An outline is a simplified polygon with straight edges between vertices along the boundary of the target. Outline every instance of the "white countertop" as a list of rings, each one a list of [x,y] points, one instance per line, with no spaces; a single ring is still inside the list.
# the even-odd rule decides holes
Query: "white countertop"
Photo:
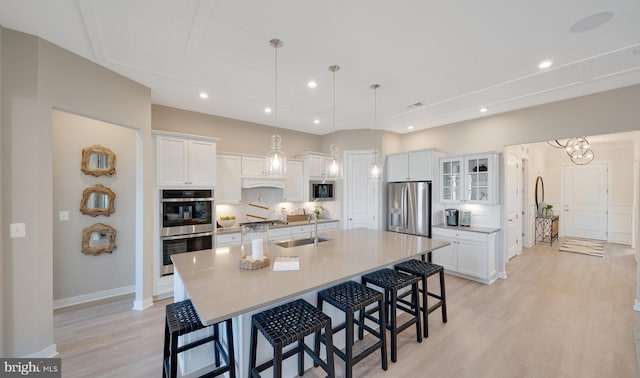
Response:
[[[239,266],[241,251],[240,246],[226,247],[210,250],[172,255],[175,270],[179,276],[202,321],[206,325],[213,324],[234,316],[269,306],[305,293],[327,287],[395,263],[406,260],[448,245],[448,242],[417,236],[384,231],[365,229],[348,230],[327,232],[322,235],[332,240],[319,243],[317,248],[312,244],[287,249],[270,243],[267,253],[271,260],[271,266],[258,270],[242,270]],[[272,272],[273,262],[276,256],[299,256],[300,270],[291,272]]]
[[[489,234],[494,233],[500,231],[500,228],[490,227],[467,226],[449,226],[445,224],[439,224],[432,227],[434,228],[445,229],[459,231],[476,232]]]

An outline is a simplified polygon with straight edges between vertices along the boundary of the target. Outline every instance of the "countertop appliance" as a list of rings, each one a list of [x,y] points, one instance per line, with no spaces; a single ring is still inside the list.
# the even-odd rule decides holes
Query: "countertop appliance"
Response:
[[[459,219],[458,210],[456,209],[445,209],[445,217],[447,226],[458,226],[458,217]]]
[[[400,182],[388,184],[388,202],[389,206],[388,217],[388,231],[431,237],[431,233],[432,185],[431,181],[420,181],[418,182]]]
[[[460,215],[459,220],[460,226],[470,227],[471,225],[471,210],[463,209],[464,210],[460,210]]]
[[[335,199],[335,181],[313,180],[309,180],[309,201],[331,201]]]

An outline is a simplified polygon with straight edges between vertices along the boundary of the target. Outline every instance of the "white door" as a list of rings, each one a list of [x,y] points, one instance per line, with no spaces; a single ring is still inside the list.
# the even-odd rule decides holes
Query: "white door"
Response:
[[[608,189],[608,163],[592,163],[583,166],[573,165],[566,165],[563,170],[564,184],[564,208],[561,220],[564,224],[564,236],[603,240],[607,240],[607,211]]]
[[[373,158],[373,154],[369,152],[352,152],[346,151],[344,183],[345,181],[346,218],[345,227],[348,229],[361,227],[368,228],[377,229],[379,223],[377,219],[378,209],[378,182],[369,178],[369,165]]]
[[[520,157],[512,153],[508,153],[507,160],[507,170],[506,185],[505,189],[507,205],[507,246],[508,253],[507,260],[521,252],[522,240],[522,220],[521,216],[522,210],[522,171],[520,168]]]

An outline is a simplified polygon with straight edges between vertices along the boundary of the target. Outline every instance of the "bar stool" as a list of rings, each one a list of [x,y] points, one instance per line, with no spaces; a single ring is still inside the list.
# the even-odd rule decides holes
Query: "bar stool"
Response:
[[[384,289],[386,318],[385,320],[386,326],[390,331],[391,337],[391,362],[397,362],[397,334],[414,324],[416,325],[416,336],[417,342],[422,343],[422,336],[420,320],[420,309],[418,297],[418,288],[417,283],[419,278],[415,276],[399,272],[389,268],[385,268],[362,276],[362,284],[365,285],[369,283]],[[404,323],[399,325],[397,323],[397,308],[411,315],[410,319]],[[398,296],[398,291],[406,287],[410,287],[411,300],[407,301]]]
[[[443,323],[447,323],[446,299],[445,290],[444,270],[442,266],[424,261],[413,259],[395,265],[396,270],[414,275],[420,277],[422,285],[419,290],[422,294],[422,303],[421,308],[423,320],[423,327],[424,337],[428,338],[428,315],[437,309],[441,308],[442,319]],[[428,277],[435,275],[439,273],[440,289],[440,295],[428,291],[428,284],[427,286]],[[427,300],[429,296],[439,300],[430,307]]]
[[[227,339],[227,353],[220,342],[219,332],[218,327],[220,323],[209,326],[204,326],[200,320],[190,299],[184,301],[168,304],[166,307],[166,314],[164,344],[163,363],[163,378],[168,377],[175,378],[177,375],[177,358],[178,354],[194,348],[209,342],[214,342],[215,365],[216,369],[207,374],[202,377],[214,377],[222,374],[228,371],[231,378],[235,378],[235,362],[232,323],[231,319],[225,320]],[[192,342],[178,347],[178,337],[209,327],[213,327],[213,335]],[[220,366],[221,361],[220,356],[224,361],[226,365]]]
[[[315,307],[302,299],[298,299],[252,315],[252,323],[250,347],[250,356],[249,377],[259,377],[261,372],[273,366],[273,377],[282,377],[282,361],[296,354],[298,355],[298,375],[302,376],[304,372],[304,351],[313,358],[314,362],[322,367],[330,377],[335,377],[334,368],[332,331],[331,318]],[[274,349],[274,358],[256,367],[257,341],[257,331],[260,331]],[[319,338],[323,328],[327,354],[326,364],[315,351],[305,344],[304,337],[315,332],[315,338]],[[284,347],[297,341],[297,345],[283,354]]]
[[[331,330],[334,335],[344,329],[345,333],[345,353],[334,345],[334,353],[345,362],[345,377],[351,378],[353,366],[380,348],[381,353],[382,369],[387,371],[387,360],[385,322],[385,308],[383,300],[383,294],[375,290],[353,281],[348,281],[319,292],[317,298],[317,308],[322,310],[325,301],[345,313],[345,322]],[[379,340],[353,357],[354,331],[354,324],[359,326],[359,330],[365,329]],[[378,317],[376,318],[366,312],[366,306],[377,302]],[[365,318],[378,322],[379,326],[377,331],[363,322]],[[320,345],[320,338],[316,338],[315,351],[319,355]],[[360,319],[354,319],[354,313],[360,310]],[[363,332],[359,332],[359,339],[363,340]]]

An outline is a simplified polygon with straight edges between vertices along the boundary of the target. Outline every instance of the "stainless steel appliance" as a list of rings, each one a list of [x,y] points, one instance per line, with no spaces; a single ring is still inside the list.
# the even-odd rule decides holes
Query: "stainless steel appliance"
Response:
[[[459,217],[458,210],[456,209],[445,209],[445,217],[447,226],[458,226],[458,221]]]
[[[162,190],[160,194],[161,199],[160,212],[162,224],[161,228],[162,266],[161,271],[162,275],[173,274],[173,267],[170,256],[174,254],[210,249],[213,247],[213,237],[215,226],[213,222],[215,209],[213,191],[209,190]]]
[[[431,213],[432,185],[430,181],[423,181],[419,182],[410,182],[388,183],[388,202],[389,206],[388,223],[388,230],[390,231],[431,237]]]
[[[335,181],[310,180],[309,185],[310,194],[309,195],[309,201],[327,201],[335,199],[335,191],[334,193],[335,185]]]

